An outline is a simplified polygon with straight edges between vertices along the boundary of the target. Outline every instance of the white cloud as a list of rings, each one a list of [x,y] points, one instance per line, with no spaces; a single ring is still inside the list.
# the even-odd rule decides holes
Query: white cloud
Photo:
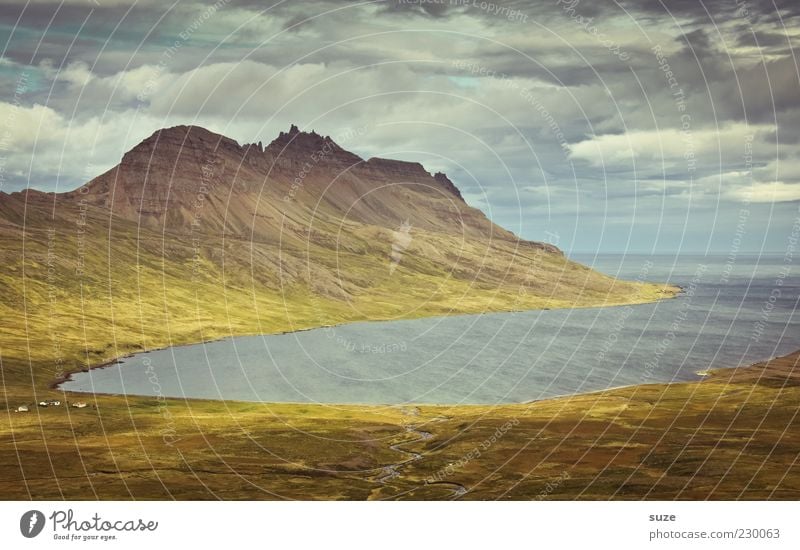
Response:
[[[761,151],[766,151],[767,145],[760,146],[761,142],[757,137],[774,130],[774,126],[761,125],[732,124],[716,129],[692,129],[690,124],[688,131],[671,128],[659,130],[636,130],[621,134],[608,134],[595,136],[571,145],[573,159],[586,161],[596,167],[622,165],[630,166],[632,162],[666,162],[687,161],[692,158],[700,158],[712,166],[719,165],[720,160],[741,160],[746,152],[748,143],[752,144],[754,153],[759,145]]]
[[[800,201],[800,183],[788,183],[776,181],[774,182],[763,182],[755,183],[749,187],[743,187],[732,190],[727,195],[734,200],[742,202],[763,203],[776,203],[783,202]]]
[[[61,182],[60,191],[68,190],[96,176],[117,164],[124,153],[154,131],[160,122],[146,116],[137,116],[133,110],[102,117],[70,120],[49,107],[36,104],[29,107],[0,102],[0,120],[9,121],[5,129],[4,144],[7,155],[4,167],[5,173],[20,181],[29,182],[35,189],[54,190],[57,181]],[[4,188],[3,191],[15,190]]]

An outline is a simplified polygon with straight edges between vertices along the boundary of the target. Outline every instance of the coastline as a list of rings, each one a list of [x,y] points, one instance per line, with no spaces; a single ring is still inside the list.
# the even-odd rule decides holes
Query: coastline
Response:
[[[86,373],[92,370],[108,368],[123,363],[125,359],[144,354],[167,349],[203,345],[235,338],[265,336],[286,335],[318,330],[334,329],[338,327],[358,324],[412,321],[422,319],[447,318],[457,316],[466,317],[532,311],[554,311],[568,309],[583,309],[610,308],[645,305],[682,297],[685,293],[685,288],[679,285],[664,285],[663,297],[653,300],[585,306],[576,306],[572,308],[555,308],[500,310],[475,313],[454,313],[447,315],[423,315],[399,319],[368,319],[345,321],[334,324],[271,332],[244,333],[206,340],[157,347],[133,353],[129,353],[92,365],[66,371],[60,376],[53,379],[48,385],[48,390],[59,391],[66,395],[80,395],[113,396],[118,394],[99,392],[78,392],[61,389],[60,385],[72,380],[72,376],[79,373]],[[396,406],[391,404],[328,403],[327,405],[373,406],[377,407]],[[164,397],[168,399],[206,401],[202,398],[181,397]],[[408,406],[449,406],[445,404],[413,403]],[[276,403],[301,405],[310,403],[281,401]],[[464,406],[486,407],[491,405],[483,404],[472,404]],[[243,401],[247,403],[261,403],[266,404],[271,402]],[[139,397],[154,397],[145,395],[124,394]],[[549,397],[545,399],[561,398],[569,395]],[[605,390],[580,393],[593,393]],[[614,389],[629,386],[619,386]],[[523,403],[535,401],[524,401]]]
[[[36,400],[64,396],[62,407],[36,408],[31,414],[7,414],[0,450],[6,475],[0,482],[0,495],[9,500],[66,498],[99,500],[156,499],[199,500],[210,498],[262,500],[274,498],[372,500],[411,498],[420,500],[553,499],[796,499],[800,493],[800,416],[800,351],[752,364],[715,369],[691,381],[631,385],[522,403],[459,405],[384,405],[257,402],[69,392],[59,389],[49,397],[38,380],[33,389]],[[6,396],[9,407],[19,399],[31,401],[25,388]],[[74,410],[65,403],[79,399],[96,406]],[[112,366],[138,350],[92,367]],[[385,475],[399,465],[399,475]]]
[[[345,407],[381,409],[403,407],[414,407],[431,409],[468,408],[479,410],[542,404],[611,393],[647,387],[658,387],[726,381],[730,383],[752,381],[754,369],[770,367],[770,376],[788,377],[794,374],[794,368],[799,372],[795,373],[800,379],[800,349],[783,355],[775,356],[746,365],[723,367],[699,371],[695,380],[664,382],[648,382],[637,384],[630,384],[570,394],[565,394],[518,402],[498,403],[413,403],[306,402],[294,401],[252,401],[228,399],[214,399],[195,397],[184,397],[98,392],[83,392],[56,389],[65,395],[78,396],[125,397],[141,399],[158,399],[202,403],[231,403],[283,407],[313,407],[317,406],[333,408]],[[117,364],[117,359],[92,368],[71,372],[88,372],[88,370],[106,368]],[[68,381],[69,377],[57,383]],[[757,384],[761,377],[756,377]]]

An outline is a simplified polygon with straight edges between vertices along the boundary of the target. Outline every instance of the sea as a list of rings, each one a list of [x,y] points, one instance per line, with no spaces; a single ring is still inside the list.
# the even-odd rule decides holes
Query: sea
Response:
[[[457,315],[409,320],[361,322],[284,334],[245,336],[139,353],[111,366],[75,374],[60,387],[68,391],[221,400],[339,404],[495,404],[518,403],[630,385],[698,380],[710,369],[739,367],[800,349],[800,270],[792,269],[791,259],[781,255],[733,256],[603,254],[575,255],[571,258],[615,277],[673,283],[685,289],[677,298],[641,305]]]

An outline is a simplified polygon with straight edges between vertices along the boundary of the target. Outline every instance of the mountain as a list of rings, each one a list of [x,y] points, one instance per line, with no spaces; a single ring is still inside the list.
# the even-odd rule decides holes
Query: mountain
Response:
[[[132,221],[143,227],[165,231],[210,233],[263,242],[276,242],[277,237],[305,239],[308,230],[336,229],[341,224],[374,226],[394,230],[404,223],[421,230],[460,234],[469,238],[495,239],[557,251],[552,247],[520,241],[511,233],[491,223],[481,211],[467,206],[456,186],[443,174],[431,175],[418,163],[376,158],[365,160],[341,148],[327,136],[302,132],[294,125],[265,148],[258,144],[239,145],[236,141],[195,126],[179,126],[158,131],[124,155],[119,165],[94,179],[78,190],[62,194],[56,200],[62,208],[79,203],[117,219]],[[27,200],[53,201],[52,197],[27,194]]]
[[[66,193],[20,192],[0,195],[0,238],[3,242],[0,272],[0,306],[6,331],[2,342],[4,357],[30,357],[30,341],[40,342],[33,354],[51,357],[55,338],[66,369],[106,360],[129,351],[234,334],[290,330],[350,321],[532,308],[632,303],[657,299],[675,291],[657,285],[619,281],[570,261],[553,245],[522,240],[489,220],[481,211],[467,205],[455,184],[443,173],[431,174],[419,163],[377,158],[365,160],[341,148],[328,137],[293,127],[266,146],[240,143],[196,126],[178,126],[157,131],[125,154],[118,165],[77,189]]]

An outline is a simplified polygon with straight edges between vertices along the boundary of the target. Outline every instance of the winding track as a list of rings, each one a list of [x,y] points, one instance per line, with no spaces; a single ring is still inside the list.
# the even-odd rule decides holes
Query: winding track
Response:
[[[417,438],[390,445],[390,449],[408,455],[406,459],[383,467],[382,472],[374,479],[379,483],[385,485],[392,480],[399,477],[403,468],[424,458],[422,454],[416,452],[403,449],[404,446],[429,440],[433,437],[433,433],[417,429],[419,425],[409,424],[405,424],[404,428],[406,432],[417,436]],[[452,494],[449,498],[450,501],[456,499],[467,493],[468,489],[462,485],[455,482],[445,481],[428,482],[426,479],[425,485],[438,485],[451,487]],[[438,418],[430,421],[429,423],[448,420],[448,418]]]

